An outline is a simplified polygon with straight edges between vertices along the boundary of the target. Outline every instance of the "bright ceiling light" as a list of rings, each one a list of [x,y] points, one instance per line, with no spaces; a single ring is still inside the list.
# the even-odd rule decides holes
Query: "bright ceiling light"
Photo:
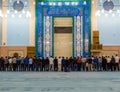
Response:
[[[112,16],[113,17],[116,15],[113,13]]]
[[[17,4],[21,3],[20,2],[20,0],[17,0]]]
[[[96,2],[92,1],[92,5],[93,4]]]
[[[7,18],[7,14],[5,14],[5,18]]]
[[[87,4],[85,0],[83,3],[85,6]]]
[[[65,5],[70,5],[70,3],[69,2],[65,2]]]
[[[10,10],[7,10],[7,14],[11,13],[10,12]]]
[[[75,5],[75,2],[70,3],[73,5]]]
[[[35,5],[36,4],[34,0],[33,5]]]
[[[31,14],[28,10],[26,16],[31,17]]]
[[[20,13],[19,18],[22,18],[22,15]]]
[[[55,6],[56,4],[54,1],[53,5]]]
[[[62,2],[58,2],[58,6],[62,6]]]
[[[107,17],[108,15],[106,12],[105,16]]]
[[[44,2],[41,2],[41,5],[44,5]]]
[[[95,16],[99,16],[100,14],[100,10],[98,10],[95,15]]]
[[[16,15],[12,14],[12,18],[16,17],[14,16]]]
[[[104,9],[102,9],[101,12],[104,13]]]
[[[25,14],[25,10],[23,10],[22,13]]]
[[[117,10],[117,13],[120,13],[120,10]]]
[[[19,11],[15,10],[15,14],[19,13],[17,12]]]
[[[51,2],[49,2],[50,7],[53,3]]]
[[[109,13],[112,13],[114,11],[110,10],[109,9]]]
[[[1,12],[0,16],[3,17],[3,14]]]

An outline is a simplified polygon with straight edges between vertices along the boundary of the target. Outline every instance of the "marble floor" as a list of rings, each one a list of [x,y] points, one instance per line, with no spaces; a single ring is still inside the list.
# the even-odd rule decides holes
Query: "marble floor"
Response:
[[[67,72],[69,73],[61,72],[0,72],[0,92],[120,92],[120,72]]]

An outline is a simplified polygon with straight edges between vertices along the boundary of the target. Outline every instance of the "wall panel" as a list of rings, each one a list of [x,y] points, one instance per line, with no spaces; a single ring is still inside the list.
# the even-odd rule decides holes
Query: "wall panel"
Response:
[[[2,17],[0,15],[0,45],[2,45]],[[0,12],[2,9],[2,0],[0,0]]]
[[[12,0],[12,2],[9,1],[11,0],[8,0],[8,9],[6,9],[10,11],[9,15],[8,13],[7,22],[7,45],[12,46],[29,46],[29,39],[30,23],[30,18],[28,17],[26,17],[26,15],[30,8],[30,0],[22,0],[24,4],[24,9],[25,13],[22,12],[24,11],[20,11],[16,13],[15,12],[15,11],[13,7],[13,3],[17,0]]]
[[[101,15],[97,16],[97,27],[100,32],[100,42],[104,45],[120,45],[120,39],[119,41],[120,37],[120,13],[117,12],[117,10],[120,10],[120,0],[112,0],[114,4],[114,8],[112,13],[111,11],[111,13],[107,11],[103,11],[103,5],[104,1],[107,1],[105,0],[98,0],[98,4],[97,7],[99,11],[100,9],[100,14]]]

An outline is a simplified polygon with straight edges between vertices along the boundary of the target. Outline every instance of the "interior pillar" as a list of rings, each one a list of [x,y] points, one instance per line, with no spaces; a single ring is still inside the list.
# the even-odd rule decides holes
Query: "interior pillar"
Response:
[[[2,14],[3,12],[2,21],[2,45],[7,45],[7,18],[5,16],[7,13],[7,0],[2,0]]]
[[[90,0],[92,1],[91,4],[92,4],[91,7],[92,8],[91,15],[91,41],[93,44],[92,39],[92,31],[98,30],[97,29],[97,18],[96,14],[97,10],[97,0]]]
[[[30,41],[29,39],[30,43],[30,46],[35,46],[35,5],[34,0],[30,0],[30,11],[31,15],[30,20],[30,39],[29,37]]]

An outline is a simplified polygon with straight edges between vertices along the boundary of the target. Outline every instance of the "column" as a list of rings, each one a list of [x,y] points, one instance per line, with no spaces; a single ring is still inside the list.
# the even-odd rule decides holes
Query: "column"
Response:
[[[2,45],[7,45],[7,17],[6,19],[5,14],[7,14],[7,0],[2,0],[2,11],[3,15],[2,20]]]
[[[31,15],[30,20],[30,46],[35,46],[35,4],[34,0],[30,0],[30,11]]]
[[[1,15],[2,7],[2,1],[0,0],[0,45],[2,45],[2,19]]]
[[[96,14],[97,10],[97,1],[99,0],[91,0],[92,2],[91,3],[92,5],[91,6],[92,10],[91,15],[91,41],[93,44],[92,39],[92,31],[98,30],[97,29],[97,18]]]

